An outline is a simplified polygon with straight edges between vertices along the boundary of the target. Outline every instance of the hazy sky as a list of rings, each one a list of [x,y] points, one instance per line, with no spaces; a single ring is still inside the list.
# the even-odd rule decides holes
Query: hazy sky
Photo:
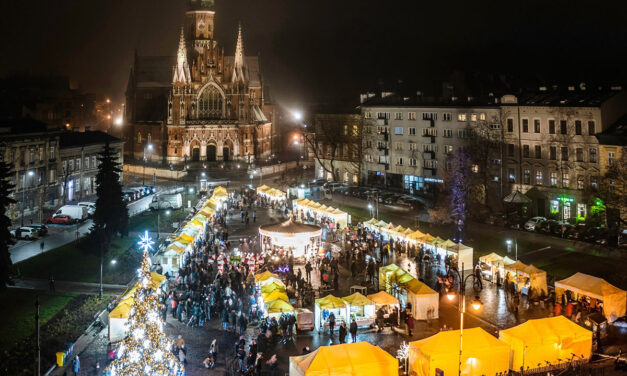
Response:
[[[626,78],[627,29],[623,20],[627,10],[626,1],[593,2],[575,1],[451,1],[283,0],[216,0],[216,37],[228,53],[233,53],[238,20],[243,22],[245,53],[262,55],[262,68],[277,98],[296,101],[324,96],[347,96],[371,87],[380,79],[401,79],[427,87],[452,69],[479,70],[537,75],[571,76],[575,82],[597,76],[614,77],[619,81]],[[88,90],[118,98],[122,98],[135,47],[142,54],[175,55],[180,27],[184,23],[185,0],[18,0],[2,2],[0,76],[15,71],[38,73],[47,72],[68,74]]]

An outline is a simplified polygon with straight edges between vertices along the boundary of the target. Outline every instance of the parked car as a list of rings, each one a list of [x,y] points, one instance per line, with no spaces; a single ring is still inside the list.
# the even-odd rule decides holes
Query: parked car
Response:
[[[148,185],[144,186],[144,187],[148,193],[148,194],[152,194],[156,192],[156,190],[154,186],[150,185]]]
[[[180,193],[174,194],[164,194],[158,195],[153,197],[152,201],[149,205],[150,210],[167,209],[178,209],[182,207],[182,197]]]
[[[32,225],[28,225],[24,226],[27,227],[32,228],[36,230],[39,236],[43,236],[47,234],[48,232],[48,227],[42,224],[30,224]]]
[[[552,223],[551,230],[552,233],[556,235],[562,235],[562,233],[565,233],[573,227],[568,221],[564,221],[560,220],[559,221],[555,221],[555,223]]]
[[[55,215],[52,217],[48,218],[46,222],[50,224],[72,224],[73,222],[72,218],[71,217],[67,215],[62,214],[60,215]]]
[[[545,217],[537,216],[529,219],[524,225],[525,230],[530,231],[536,231],[536,227],[541,223],[547,220]]]
[[[133,188],[129,188],[129,190],[134,192],[136,193],[135,198],[136,199],[138,199],[145,196],[145,192],[144,192],[143,188],[139,187],[131,187]]]
[[[69,216],[74,222],[79,222],[85,220],[88,216],[88,212],[86,207],[78,205],[64,205],[55,212],[55,215],[59,215],[61,214]]]
[[[39,237],[38,232],[36,229],[30,227],[24,226],[18,228],[11,231],[10,232],[11,236],[12,236],[18,239],[25,239],[29,240],[31,239],[35,239]]]
[[[133,201],[137,199],[137,192],[132,190],[126,190],[122,192],[123,196],[123,199],[129,202]]]
[[[87,210],[88,216],[90,216],[90,217],[94,215],[96,210],[96,204],[93,202],[78,202],[78,205],[86,208]]]

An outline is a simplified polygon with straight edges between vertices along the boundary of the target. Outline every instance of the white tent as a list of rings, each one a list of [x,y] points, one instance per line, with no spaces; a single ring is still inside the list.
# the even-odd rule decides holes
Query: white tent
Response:
[[[608,321],[612,322],[626,314],[627,308],[627,292],[612,285],[603,279],[582,273],[577,273],[567,278],[556,282],[555,285],[556,298],[559,298],[567,290],[602,301],[604,314]]]

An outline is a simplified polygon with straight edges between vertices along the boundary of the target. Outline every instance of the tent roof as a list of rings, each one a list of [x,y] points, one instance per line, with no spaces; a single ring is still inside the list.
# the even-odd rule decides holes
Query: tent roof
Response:
[[[431,355],[442,354],[459,354],[460,340],[460,330],[452,330],[450,331],[442,331],[430,337],[410,343],[410,353],[412,347],[420,349],[420,351]],[[496,338],[481,328],[478,327],[474,328],[464,329],[463,338],[464,349],[468,348],[473,350],[488,349],[498,347],[510,347],[510,345]]]
[[[285,291],[285,287],[281,284],[275,283],[277,282],[273,282],[269,284],[261,287],[261,291],[262,293],[266,293],[268,294],[277,289],[279,289],[279,291]]]
[[[322,346],[310,353],[302,356],[290,357],[291,363],[295,363],[303,375],[362,375],[366,376],[370,375],[391,374],[390,372],[397,372],[398,364],[398,360],[381,348],[373,345],[367,342],[355,342],[357,343],[342,344],[331,346]]]
[[[445,241],[440,245],[445,248],[452,247],[456,246],[456,243],[449,239]]]
[[[279,279],[279,277],[278,275],[266,270],[266,271],[254,275],[256,281],[264,281],[268,279],[273,277],[274,278]]]
[[[264,185],[257,187],[257,191],[265,191],[269,189],[269,187],[268,186],[264,184]]]
[[[421,240],[425,242],[429,243],[436,239],[436,238],[431,235],[427,233],[424,236]]]
[[[394,271],[400,268],[400,267],[395,264],[390,264],[379,268],[379,271]]]
[[[380,305],[390,305],[399,304],[399,302],[395,297],[388,293],[384,291],[380,291],[380,292],[373,294],[368,295],[367,297],[372,300],[375,304]]]
[[[262,293],[262,298],[263,296],[264,301],[269,302],[279,299],[289,303],[289,298],[285,292],[278,289],[276,289],[269,293]]]
[[[284,222],[277,224],[269,224],[263,225],[259,228],[260,233],[294,234],[299,233],[314,233],[321,232],[320,226],[300,223],[294,222],[291,219]]]
[[[621,293],[625,293],[625,291],[618,288],[605,281],[604,279],[578,272],[575,274],[565,279],[555,282],[556,287],[560,287],[578,292],[604,301],[605,296],[617,294]]]
[[[363,224],[368,225],[373,225],[377,223],[377,221],[374,217],[369,220],[363,223]]]
[[[321,298],[315,300],[316,304],[318,304],[321,310],[322,309],[329,309],[344,308],[345,306],[345,302],[341,299],[330,294],[328,296]]]
[[[109,314],[109,318],[128,318],[130,315],[130,311],[134,300],[132,297],[127,299],[120,302]]]
[[[408,235],[409,238],[415,240],[417,240],[422,238],[426,235],[417,229],[416,231]]]
[[[388,224],[382,220],[378,221],[375,225],[378,227],[384,227]]]
[[[415,295],[429,295],[438,294],[437,292],[422,282],[414,278],[409,281],[403,284],[403,288],[404,287]]]
[[[362,294],[358,292],[356,292],[351,295],[341,298],[351,306],[358,306],[373,305],[374,303],[372,300]]]
[[[529,197],[517,190],[504,197],[503,201],[507,203],[522,204],[527,204],[532,202],[532,201]]]
[[[269,313],[294,312],[294,308],[290,303],[280,299],[276,299],[278,300],[271,301],[266,303],[266,311]]]
[[[503,256],[501,256],[495,253],[496,252],[491,252],[493,253],[479,257],[479,260],[485,262],[492,262],[499,261],[503,260]]]
[[[223,186],[219,186],[215,188],[213,192],[212,197],[223,196],[227,196],[227,192],[226,188],[222,187]]]
[[[547,318],[529,320],[522,324],[505,330],[500,330],[500,337],[504,338],[511,337],[519,339],[527,345],[546,343],[553,343],[560,344],[563,340],[578,339],[587,337],[591,338],[592,332],[578,325],[565,317],[561,315]]]

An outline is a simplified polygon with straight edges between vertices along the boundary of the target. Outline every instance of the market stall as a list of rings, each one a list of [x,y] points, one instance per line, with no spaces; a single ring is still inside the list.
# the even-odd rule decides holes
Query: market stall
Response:
[[[557,302],[561,300],[561,296],[567,291],[571,292],[571,298],[578,300],[582,298],[586,301],[591,310],[601,310],[610,323],[626,314],[627,302],[627,292],[612,285],[603,279],[582,273],[577,273],[567,278],[555,282],[555,289]]]
[[[341,298],[346,302],[349,322],[350,324],[354,318],[355,319],[357,326],[370,326],[374,324],[375,320],[375,303],[365,296],[358,292],[356,292],[348,296]]]
[[[271,202],[285,201],[287,197],[286,192],[273,188],[271,188],[265,185],[262,185],[256,189],[258,195]]]
[[[439,309],[439,294],[424,283],[416,279],[410,274],[403,269],[394,264],[379,268],[379,286],[380,290],[385,291],[397,298],[403,308],[410,306],[412,314],[416,320],[423,320],[437,318]]]
[[[133,296],[137,288],[137,284],[122,295],[119,302],[115,308],[109,313],[108,318],[109,323],[108,328],[108,336],[110,342],[116,342],[121,340],[126,337],[127,323],[130,316],[131,308],[134,304],[134,300]],[[166,282],[166,277],[160,274],[151,271],[150,287],[155,290],[160,288],[163,289]]]
[[[454,255],[457,259],[457,266],[458,270],[472,270],[474,265],[473,262],[473,248],[462,244],[463,243],[455,243],[451,246],[447,244],[447,252]]]
[[[442,331],[433,336],[409,343],[409,362],[410,374],[415,374],[419,376],[432,376],[439,373],[445,375],[469,375],[473,376],[505,374],[509,372],[510,345],[499,340],[481,328],[470,328],[463,331],[463,349],[460,362],[460,330]]]
[[[497,266],[499,261],[503,261],[503,256],[498,255],[494,252],[490,253],[490,254],[479,257],[479,264],[482,269],[482,277],[487,280],[494,282],[498,280],[499,271]]]
[[[570,362],[572,360],[590,359],[592,347],[592,332],[583,328],[562,315],[553,317],[531,320],[512,328],[500,331],[498,338],[511,346],[511,360],[510,369],[517,371],[521,369],[527,370],[545,366],[549,364],[554,365]]]
[[[372,294],[367,295],[368,298],[374,302],[377,310],[381,306],[399,306],[399,301],[395,297],[385,291],[379,291],[378,293]]]
[[[260,226],[259,230],[260,240],[260,244],[286,251],[291,251],[294,258],[302,258],[316,255],[319,247],[322,231],[320,226],[293,222],[291,219],[278,224],[268,224]]]
[[[306,216],[310,216],[318,220],[325,218],[329,219],[337,225],[344,228],[346,227],[349,221],[349,217],[348,213],[333,207],[324,205],[308,199],[296,199],[292,201],[292,206],[294,213],[298,216],[302,215]]]
[[[281,314],[286,313],[294,313],[294,307],[290,303],[280,299],[266,302],[264,304],[264,309],[267,316],[272,317],[278,318]]]
[[[338,328],[342,321],[347,321],[347,312],[348,308],[345,302],[341,299],[332,295],[328,295],[328,296],[321,298],[315,300],[315,307],[314,311],[315,327],[316,331],[324,331],[328,326],[328,319],[331,313],[333,313],[335,317],[335,328]]]
[[[314,376],[331,375],[364,376],[398,375],[398,360],[381,348],[373,345],[368,342],[356,342],[356,343],[333,345],[335,346],[322,346],[308,354],[290,357],[289,364],[289,376]]]
[[[276,283],[284,286],[283,282],[281,281],[279,276],[276,274],[272,273],[268,271],[264,271],[264,272],[256,274],[254,277],[255,281],[259,287],[261,287],[269,284]]]
[[[539,269],[531,265],[527,265],[518,260],[518,261],[504,266],[504,271],[508,276],[508,281],[516,284],[517,290],[521,292],[521,294],[527,295],[535,297],[547,293],[546,272]]]

